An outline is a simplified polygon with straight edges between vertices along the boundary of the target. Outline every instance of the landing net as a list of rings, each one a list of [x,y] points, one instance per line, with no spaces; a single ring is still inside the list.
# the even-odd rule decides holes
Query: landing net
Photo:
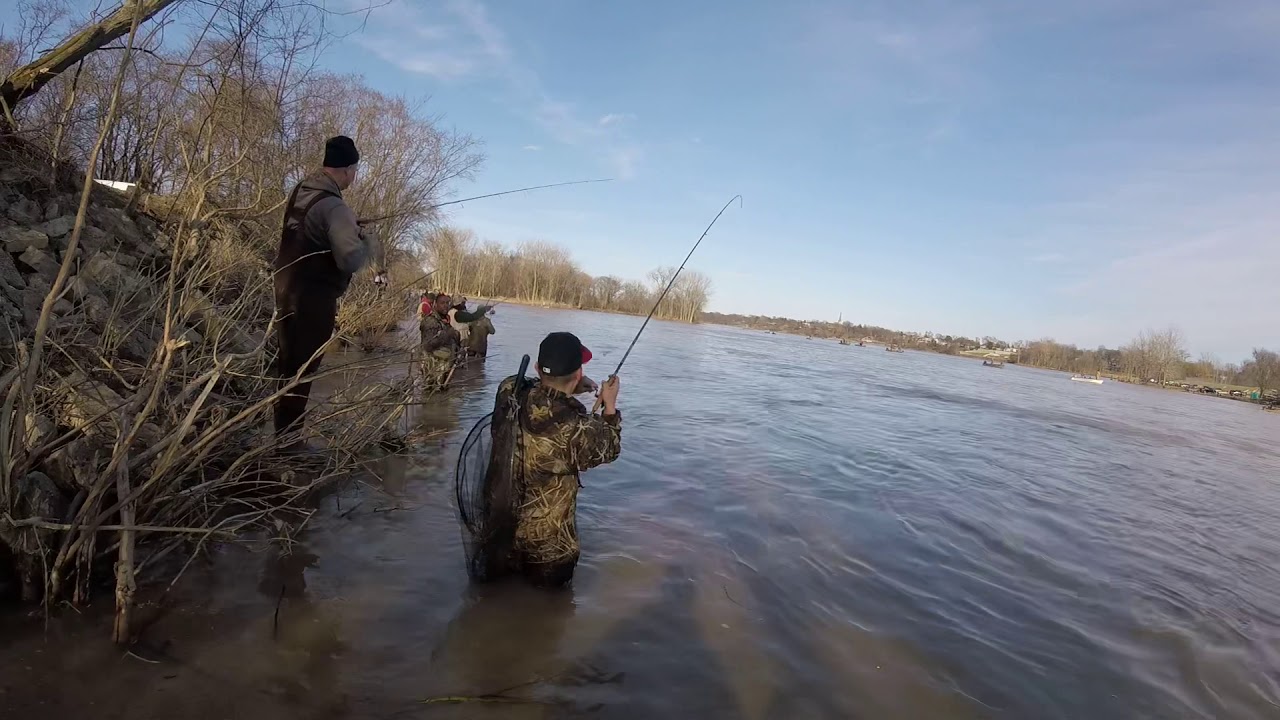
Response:
[[[521,434],[523,430],[517,419],[530,384],[524,377],[530,358],[525,355],[516,376],[517,384],[513,392],[500,395],[495,411],[478,420],[464,440],[455,473],[455,490],[468,573],[476,581],[493,580],[510,572],[518,509],[522,502],[524,487]]]

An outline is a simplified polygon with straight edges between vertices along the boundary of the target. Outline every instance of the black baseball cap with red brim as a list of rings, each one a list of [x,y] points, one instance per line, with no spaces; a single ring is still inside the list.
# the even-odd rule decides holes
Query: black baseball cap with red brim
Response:
[[[567,376],[578,370],[592,359],[592,354],[574,334],[566,332],[552,332],[540,343],[537,365],[543,374],[553,377]]]

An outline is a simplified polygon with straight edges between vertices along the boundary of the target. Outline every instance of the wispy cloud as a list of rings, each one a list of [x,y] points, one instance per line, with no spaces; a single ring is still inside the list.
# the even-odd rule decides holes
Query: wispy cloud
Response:
[[[496,82],[503,94],[556,142],[585,149],[621,179],[634,176],[643,152],[621,129],[635,116],[624,113],[607,113],[600,117],[550,93],[536,72],[518,59],[503,29],[492,18],[486,6],[479,0],[447,0],[427,11],[404,0],[399,0],[376,17],[385,19],[361,39],[361,43],[379,57],[405,71],[429,76],[443,82]],[[540,151],[541,145],[524,145],[525,151]]]
[[[500,73],[510,56],[505,39],[500,30],[490,22],[484,7],[468,0],[448,0],[443,5],[443,12],[428,14],[405,2],[396,2],[374,16],[376,23],[368,33],[357,37],[357,42],[383,60],[408,72],[429,76],[445,82]]]
[[[967,62],[983,45],[989,33],[986,19],[975,8],[959,5],[941,7],[931,2],[921,6],[893,4],[891,13],[862,6],[831,5],[809,14],[805,22],[807,28],[800,48],[814,68],[816,78],[829,93],[850,100],[864,99],[869,95],[915,105],[945,101],[962,93],[976,80]]]
[[[1171,215],[1157,215],[1169,205],[1141,205],[1134,210],[1161,218],[1130,233],[1122,229],[1081,249],[1092,261],[1072,280],[1058,289],[1064,304],[1081,309],[1078,315],[1092,326],[1080,330],[1082,336],[1109,343],[1120,343],[1149,325],[1176,324],[1186,331],[1194,352],[1212,350],[1233,357],[1248,352],[1250,344],[1280,345],[1280,324],[1259,319],[1270,316],[1280,304],[1280,286],[1274,280],[1274,268],[1280,266],[1280,245],[1274,241],[1274,229],[1280,221],[1280,194],[1273,192],[1204,199],[1199,210]]]
[[[606,127],[618,124],[630,119],[634,119],[634,115],[623,113],[608,113],[599,118],[597,124],[602,127]]]
[[[635,146],[625,146],[611,150],[610,159],[616,179],[625,180],[633,178],[636,174],[637,167],[643,156],[641,149]]]
[[[1029,262],[1036,264],[1055,264],[1063,262],[1067,259],[1066,255],[1056,252],[1050,252],[1030,257]]]

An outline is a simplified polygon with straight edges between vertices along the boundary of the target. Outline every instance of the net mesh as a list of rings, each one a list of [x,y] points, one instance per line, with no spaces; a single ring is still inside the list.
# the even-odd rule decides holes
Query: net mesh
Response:
[[[524,488],[523,463],[520,458],[522,425],[517,419],[522,399],[529,386],[523,377],[530,359],[525,355],[516,377],[518,381],[516,392],[473,426],[464,441],[455,472],[455,489],[468,572],[475,581],[486,581],[501,577],[512,571],[514,541],[518,509],[521,505]]]

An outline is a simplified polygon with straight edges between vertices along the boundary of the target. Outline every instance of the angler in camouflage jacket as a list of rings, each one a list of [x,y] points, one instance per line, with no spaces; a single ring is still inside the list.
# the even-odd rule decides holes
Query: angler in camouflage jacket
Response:
[[[420,339],[423,356],[423,375],[428,385],[438,387],[446,383],[453,369],[460,346],[460,338],[456,330],[451,326],[447,314],[450,308],[450,299],[448,295],[440,294],[434,301],[433,312],[424,316],[420,322]]]
[[[481,316],[480,318],[469,323],[469,332],[465,344],[468,355],[484,359],[487,355],[489,335],[495,334],[496,330],[491,320],[486,316]]]
[[[595,417],[569,393],[591,385],[582,374],[582,363],[590,359],[590,352],[570,333],[551,333],[540,348],[538,366],[539,379],[525,383],[516,399],[516,376],[509,377],[500,384],[495,404],[495,424],[505,417],[510,402],[520,400],[521,444],[523,460],[512,562],[533,583],[545,586],[562,585],[570,581],[580,555],[576,525],[576,503],[580,472],[615,460],[621,452],[621,417],[616,408],[617,382],[615,377],[600,390],[605,412]]]

